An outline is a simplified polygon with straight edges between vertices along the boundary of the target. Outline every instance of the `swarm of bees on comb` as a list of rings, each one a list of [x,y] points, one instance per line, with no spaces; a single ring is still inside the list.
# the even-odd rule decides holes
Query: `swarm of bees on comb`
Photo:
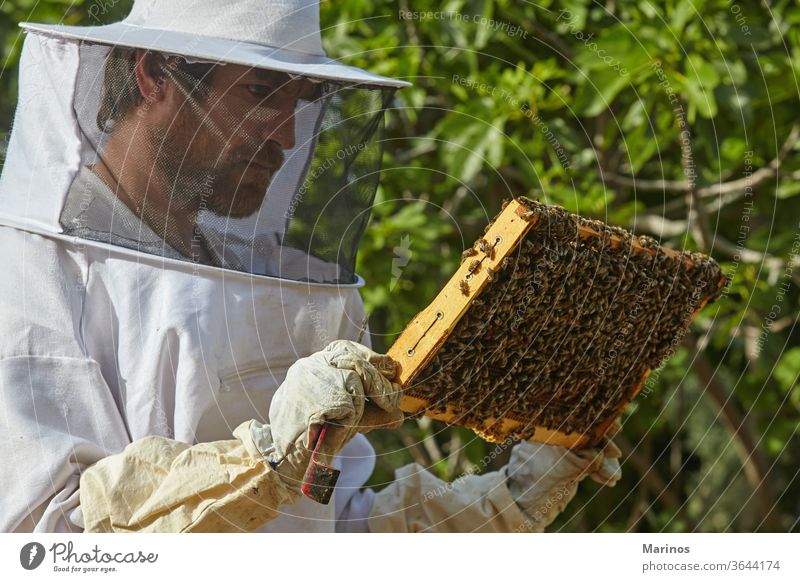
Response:
[[[427,415],[472,428],[487,440],[528,439],[577,448],[596,445],[642,387],[647,375],[674,352],[699,309],[717,299],[728,280],[714,260],[697,252],[679,252],[661,247],[657,241],[526,198],[517,198],[506,205],[475,245],[464,253],[461,268],[429,308],[417,315],[388,353],[400,363],[405,412]]]

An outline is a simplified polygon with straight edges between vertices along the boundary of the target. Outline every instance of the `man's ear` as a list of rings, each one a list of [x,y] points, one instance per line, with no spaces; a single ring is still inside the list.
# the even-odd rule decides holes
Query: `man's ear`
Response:
[[[144,101],[149,104],[162,101],[164,98],[163,90],[164,80],[163,67],[164,59],[160,55],[141,49],[136,49],[136,57],[135,72],[136,80],[139,91]]]

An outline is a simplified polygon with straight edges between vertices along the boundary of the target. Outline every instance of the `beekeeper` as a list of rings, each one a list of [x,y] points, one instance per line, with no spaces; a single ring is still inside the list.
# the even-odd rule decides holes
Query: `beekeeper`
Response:
[[[5,256],[0,284],[0,488],[0,530],[18,531],[542,531],[563,508],[584,476],[612,485],[618,477],[616,455],[594,450],[576,454],[553,446],[516,444],[505,469],[444,484],[417,464],[398,469],[395,482],[378,493],[362,488],[374,469],[375,453],[363,433],[378,427],[397,428],[403,420],[390,360],[355,342],[364,314],[354,262],[378,183],[384,110],[405,82],[374,75],[327,58],[321,44],[318,2],[311,0],[240,0],[221,5],[211,0],[136,0],[130,15],[121,23],[92,27],[28,24],[21,62],[19,104],[0,185],[0,248]],[[332,503],[322,506],[299,493],[322,422],[331,421],[319,455],[342,471]]]

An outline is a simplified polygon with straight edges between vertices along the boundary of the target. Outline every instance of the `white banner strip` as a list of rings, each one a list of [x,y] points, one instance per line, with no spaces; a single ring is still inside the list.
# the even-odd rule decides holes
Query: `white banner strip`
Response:
[[[238,580],[337,582],[413,580],[437,581],[466,580],[576,580],[583,576],[603,580],[800,580],[799,537],[793,534],[580,534],[504,535],[459,534],[393,535],[266,534],[240,535],[120,535],[0,534],[0,572],[3,580],[58,580],[91,578],[112,581],[172,580],[186,582],[194,579],[227,582]]]

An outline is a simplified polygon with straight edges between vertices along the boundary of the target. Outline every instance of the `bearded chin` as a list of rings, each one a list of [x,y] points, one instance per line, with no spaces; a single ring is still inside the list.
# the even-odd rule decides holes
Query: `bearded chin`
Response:
[[[237,171],[238,165],[223,163],[211,166],[199,161],[194,161],[187,153],[187,145],[182,143],[172,135],[157,129],[152,132],[152,142],[159,145],[159,155],[155,161],[157,169],[165,177],[174,176],[171,180],[171,199],[174,206],[190,212],[197,213],[206,210],[225,218],[245,218],[260,210],[270,181],[256,185],[251,182],[245,182],[241,171]]]

